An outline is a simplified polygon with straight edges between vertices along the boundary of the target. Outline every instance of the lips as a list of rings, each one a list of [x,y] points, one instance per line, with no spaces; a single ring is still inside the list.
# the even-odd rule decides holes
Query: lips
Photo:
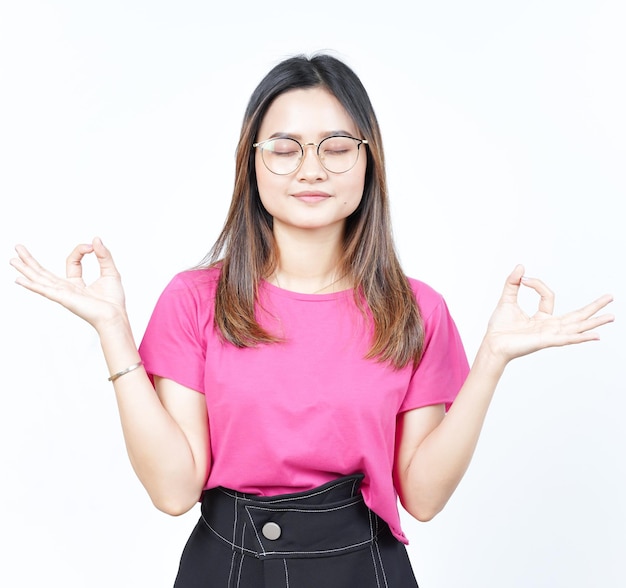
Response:
[[[304,191],[291,195],[295,198],[303,202],[310,203],[315,203],[320,202],[326,200],[332,196],[327,193],[319,191]]]

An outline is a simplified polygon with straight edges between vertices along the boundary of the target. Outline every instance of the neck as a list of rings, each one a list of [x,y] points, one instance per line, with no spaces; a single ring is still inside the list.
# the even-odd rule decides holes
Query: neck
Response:
[[[337,232],[325,232],[321,235],[319,231],[295,230],[286,231],[275,226],[274,233],[278,249],[278,262],[274,272],[269,278],[275,285],[288,290],[303,293],[328,293],[350,287],[340,267],[342,235]]]

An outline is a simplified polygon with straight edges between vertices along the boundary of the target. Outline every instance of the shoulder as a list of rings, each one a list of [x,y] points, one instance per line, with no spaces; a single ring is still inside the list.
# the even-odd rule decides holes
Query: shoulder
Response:
[[[451,314],[444,298],[438,291],[424,283],[413,279],[408,279],[415,294],[423,323],[425,339],[424,353],[417,368],[421,375],[425,372],[435,373],[441,378],[438,368],[444,368],[449,377],[455,378],[452,387],[456,394],[469,369],[463,343],[454,319]],[[455,379],[458,375],[459,381]]]
[[[214,296],[220,276],[220,268],[213,266],[211,267],[186,270],[175,274],[166,287],[165,292],[173,293],[174,292],[184,292],[200,294],[204,296]]]
[[[423,319],[427,321],[429,317],[441,310],[447,308],[443,297],[439,292],[429,285],[419,280],[410,277],[406,277],[414,294]]]
[[[157,306],[162,311],[168,309],[173,312],[190,312],[194,314],[203,314],[212,312],[218,282],[221,269],[214,267],[184,270],[174,275],[161,294]]]

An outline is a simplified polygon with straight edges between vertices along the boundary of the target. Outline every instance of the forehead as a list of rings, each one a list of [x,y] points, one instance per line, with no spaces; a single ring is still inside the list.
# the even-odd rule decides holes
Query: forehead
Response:
[[[259,131],[259,138],[263,139],[277,134],[287,134],[296,138],[302,138],[306,140],[319,138],[338,131],[344,131],[353,135],[357,134],[357,129],[351,117],[335,96],[325,89],[321,88],[308,88],[292,90],[282,94],[276,98],[267,111],[262,121]]]

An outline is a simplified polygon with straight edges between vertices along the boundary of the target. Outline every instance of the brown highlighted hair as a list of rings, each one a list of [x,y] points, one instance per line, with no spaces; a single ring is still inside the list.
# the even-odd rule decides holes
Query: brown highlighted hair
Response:
[[[279,339],[262,328],[255,317],[255,302],[260,281],[271,274],[277,263],[277,251],[272,229],[274,221],[261,204],[256,181],[254,143],[264,115],[276,97],[290,90],[321,87],[335,96],[356,124],[362,138],[367,139],[367,164],[364,193],[359,206],[346,220],[341,270],[353,280],[355,300],[364,313],[368,309],[374,324],[374,336],[367,358],[389,362],[397,368],[418,363],[422,353],[424,341],[423,325],[413,292],[401,268],[393,242],[381,134],[374,111],[366,91],[356,74],[344,63],[330,55],[318,54],[311,57],[299,56],[289,58],[276,65],[263,79],[252,94],[245,113],[236,155],[236,176],[233,196],[224,226],[215,244],[202,262],[203,266],[220,264],[221,270],[215,301],[215,325],[225,340],[239,347],[249,347],[261,344],[280,344]]]

